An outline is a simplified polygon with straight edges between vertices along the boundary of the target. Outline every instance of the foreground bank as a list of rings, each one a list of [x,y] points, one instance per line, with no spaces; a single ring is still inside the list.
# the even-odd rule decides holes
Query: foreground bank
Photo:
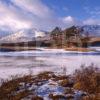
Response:
[[[64,74],[66,73],[60,74],[59,74],[51,72],[44,72],[37,75],[28,75],[21,77],[16,76],[14,77],[9,81],[2,81],[2,85],[0,87],[0,100],[99,100],[100,96],[100,86],[99,82],[100,78],[100,70],[92,65],[87,67],[82,66],[81,69],[76,70],[73,74],[69,75]]]

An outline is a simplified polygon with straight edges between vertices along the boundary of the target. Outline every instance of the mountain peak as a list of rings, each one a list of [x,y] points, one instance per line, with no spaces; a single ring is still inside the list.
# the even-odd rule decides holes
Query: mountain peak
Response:
[[[44,37],[45,36],[47,32],[38,30],[33,28],[34,29],[23,29],[18,31],[14,33],[1,38],[0,40],[1,44],[3,41],[4,43],[7,42],[5,43],[12,42],[10,43],[15,42],[25,42],[34,40],[34,38],[40,37]]]

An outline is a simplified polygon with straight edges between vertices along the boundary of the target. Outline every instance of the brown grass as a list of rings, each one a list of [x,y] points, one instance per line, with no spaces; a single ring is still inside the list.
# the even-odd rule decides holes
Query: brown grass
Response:
[[[74,86],[75,89],[86,91],[89,95],[89,97],[93,98],[98,97],[98,95],[100,92],[100,72],[98,68],[94,67],[93,63],[91,66],[86,67],[82,66],[81,69],[77,70],[76,71],[74,75],[75,75],[76,84]],[[98,100],[96,99],[85,99],[88,100]],[[94,94],[94,97],[91,95]],[[99,97],[100,99],[100,94]]]
[[[19,83],[23,82],[28,83],[33,81],[32,78],[32,76],[28,75],[29,76],[25,76],[18,78],[17,76],[16,78],[9,81],[4,81],[1,86],[0,89],[0,100],[6,100],[7,99],[8,100],[9,97],[10,99],[11,100],[20,100],[15,98],[19,98],[23,97],[29,93],[30,92],[26,90],[19,93],[15,96],[13,95],[12,94],[19,89],[20,84]],[[14,98],[15,99],[13,99],[13,98]]]
[[[95,51],[88,48],[77,47],[73,47],[71,48],[65,48],[66,51],[77,51],[84,52]]]

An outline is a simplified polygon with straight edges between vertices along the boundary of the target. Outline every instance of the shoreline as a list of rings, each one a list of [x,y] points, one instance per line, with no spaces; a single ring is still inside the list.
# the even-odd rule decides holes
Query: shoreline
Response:
[[[33,46],[27,47],[25,47],[21,46],[23,47],[19,46],[0,46],[1,51],[21,51],[34,50],[39,50],[39,48],[51,49],[51,50],[55,49],[60,50],[61,49],[67,51],[72,51],[85,52],[96,51],[96,50],[92,48],[90,50],[90,48],[76,47],[64,47],[60,48],[52,47],[31,47]]]

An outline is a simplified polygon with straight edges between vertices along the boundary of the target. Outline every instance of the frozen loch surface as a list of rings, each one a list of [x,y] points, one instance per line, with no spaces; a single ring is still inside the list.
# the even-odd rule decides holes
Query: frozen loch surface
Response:
[[[4,79],[8,78],[12,75],[21,74],[26,74],[30,73],[30,72],[34,74],[38,74],[39,72],[48,71],[52,71],[62,73],[64,68],[65,70],[66,68],[66,73],[68,74],[72,73],[75,69],[79,68],[82,64],[89,65],[92,63],[99,67],[100,65],[100,53],[99,49],[97,52],[91,52],[85,53],[87,52],[81,53],[83,52],[77,52],[65,51],[62,49],[48,49],[40,48],[35,51],[28,51],[12,52],[0,52],[0,79]]]

